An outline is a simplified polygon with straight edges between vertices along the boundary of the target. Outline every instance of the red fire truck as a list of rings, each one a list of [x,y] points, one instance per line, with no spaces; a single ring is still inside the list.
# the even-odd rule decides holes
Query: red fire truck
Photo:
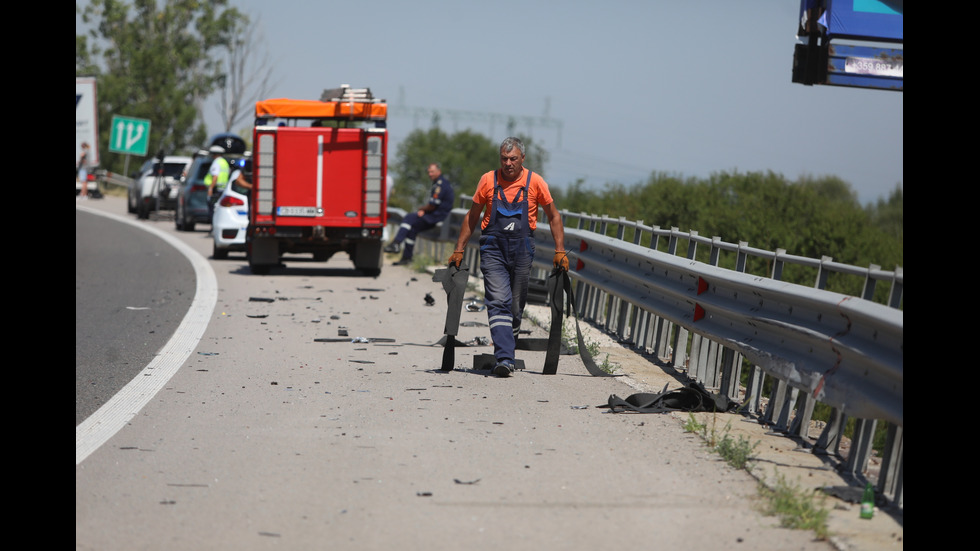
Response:
[[[377,276],[382,268],[382,234],[387,221],[386,177],[388,136],[386,127],[387,105],[384,100],[375,99],[368,88],[354,89],[345,85],[337,89],[326,90],[319,100],[267,99],[256,103],[253,139],[253,185],[247,237],[247,256],[252,273],[266,274],[272,266],[282,265],[284,254],[311,253],[315,261],[326,261],[335,253],[343,251],[349,255],[355,267],[366,275]]]

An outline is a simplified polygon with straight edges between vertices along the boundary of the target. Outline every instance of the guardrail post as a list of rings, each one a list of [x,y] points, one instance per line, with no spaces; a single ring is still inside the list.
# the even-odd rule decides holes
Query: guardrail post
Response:
[[[613,301],[615,297],[597,286],[596,291],[597,300],[596,309],[596,321],[605,332],[610,332],[610,320],[612,316]]]
[[[786,254],[786,250],[782,248],[777,248],[773,258],[772,279],[779,281],[781,281],[784,264],[784,261],[780,258]]]
[[[576,304],[574,306],[577,317],[581,318],[585,317],[585,313],[588,303],[588,296],[589,289],[587,284],[583,281],[580,280],[575,282],[575,290]]]
[[[622,320],[623,322],[623,313],[625,309],[623,300],[617,296],[613,295],[609,295],[608,301],[609,307],[609,312],[607,322],[607,332],[614,334],[619,338],[623,338]]]
[[[760,409],[761,397],[763,389],[763,384],[765,376],[765,372],[758,366],[752,366],[746,386],[745,394],[746,396],[746,405],[745,409],[749,414],[757,415],[761,413]]]
[[[747,254],[742,250],[747,247],[748,247],[748,243],[744,241],[739,241],[739,248],[737,253],[735,270],[744,273],[746,269]]]
[[[660,226],[656,225],[652,227],[650,242],[648,248],[653,250],[657,250],[659,243],[659,237]]]
[[[674,367],[683,369],[684,371],[688,371],[689,356],[687,351],[688,343],[688,330],[679,324],[674,332],[673,344],[674,356]],[[676,328],[673,324],[669,323],[670,330]]]
[[[827,424],[818,439],[814,449],[814,453],[821,454],[840,455],[839,451],[840,447],[841,439],[847,418],[838,408],[832,408]]]
[[[667,253],[671,255],[676,255],[678,240],[677,233],[679,232],[679,228],[675,227],[671,227],[669,239],[667,249]]]
[[[814,287],[818,289],[825,289],[827,281],[828,275],[828,270],[824,269],[824,264],[832,261],[832,257],[828,256],[822,256],[820,262],[817,275],[816,280]]]
[[[698,235],[697,231],[692,230],[689,232],[688,249],[686,258],[693,260],[695,259],[696,253],[697,244],[695,239]]]
[[[767,422],[778,430],[782,430],[786,427],[779,425],[779,416],[782,410],[785,399],[786,389],[786,382],[774,377],[771,389],[770,399],[763,418]]]
[[[802,395],[802,400],[798,408],[792,424],[789,430],[790,434],[800,437],[804,439],[809,439],[809,427],[816,401],[809,392]]]
[[[620,216],[619,219],[617,231],[617,238],[621,240],[625,240],[625,233],[626,221],[625,217]]]
[[[708,344],[705,368],[705,385],[713,389],[719,389],[721,378],[720,369],[723,349],[722,345],[705,337],[705,340]]]
[[[775,428],[788,433],[790,422],[790,414],[798,398],[799,391],[797,388],[789,386],[787,382],[780,382],[784,390],[783,399],[778,414],[778,418],[775,424]]]
[[[679,365],[675,359],[676,343],[671,343],[672,324],[667,320],[659,316],[654,316],[651,323],[654,334],[654,339],[653,348],[657,357],[665,358],[673,365]]]
[[[703,339],[698,334],[691,334],[691,341],[690,352],[687,369],[688,377],[696,381],[704,382],[703,373],[703,366],[705,351],[702,350]]]
[[[871,275],[872,272],[880,270],[881,266],[873,264],[870,264],[868,274],[865,280],[861,296],[867,300],[872,300],[873,298],[876,287],[876,280]]]
[[[888,304],[890,307],[898,309],[901,303],[903,292],[903,268],[897,266],[893,275],[890,293],[889,292]]]
[[[866,471],[868,462],[870,458],[872,450],[873,438],[877,420],[857,419],[855,424],[849,453],[845,468],[845,472],[855,475],[863,475]]]
[[[708,263],[713,266],[718,266],[719,262],[720,252],[721,248],[717,244],[722,242],[720,237],[714,235],[711,239],[712,244],[710,250]]]
[[[723,395],[733,401],[738,401],[739,397],[741,362],[741,355],[737,353],[732,349],[724,347],[722,351],[722,369],[720,389]]]
[[[883,454],[877,489],[880,494],[887,496],[899,507],[903,508],[903,428],[889,423],[886,443]]]
[[[634,338],[634,343],[638,345],[644,352],[648,352],[654,350],[652,344],[654,337],[654,327],[655,317],[653,313],[647,310],[640,310],[637,317],[639,322],[637,332],[638,338]]]

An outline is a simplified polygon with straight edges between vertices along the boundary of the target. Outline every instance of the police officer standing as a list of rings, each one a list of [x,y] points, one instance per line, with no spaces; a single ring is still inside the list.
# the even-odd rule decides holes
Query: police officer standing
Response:
[[[416,236],[421,232],[433,227],[446,218],[453,208],[454,196],[453,186],[446,176],[442,174],[440,164],[433,163],[428,166],[427,171],[432,183],[427,204],[421,207],[415,212],[407,214],[403,220],[393,241],[384,248],[384,252],[393,253],[402,252],[402,257],[395,265],[403,265],[410,264],[412,260]]]
[[[224,148],[218,145],[212,145],[209,149],[209,154],[212,160],[208,175],[205,178],[205,184],[208,188],[208,195],[209,215],[213,215],[213,206],[226,187],[230,176],[230,166],[226,159],[222,156],[225,152]]]

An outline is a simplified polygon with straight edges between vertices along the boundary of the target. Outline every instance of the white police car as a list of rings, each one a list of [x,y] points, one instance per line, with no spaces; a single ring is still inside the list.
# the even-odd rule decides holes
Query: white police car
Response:
[[[246,248],[246,232],[249,222],[249,207],[250,189],[242,187],[237,181],[239,173],[243,175],[246,182],[250,182],[251,176],[251,159],[246,157],[236,161],[231,171],[228,184],[215,204],[212,219],[213,259],[226,259],[230,251],[239,251],[244,252]]]

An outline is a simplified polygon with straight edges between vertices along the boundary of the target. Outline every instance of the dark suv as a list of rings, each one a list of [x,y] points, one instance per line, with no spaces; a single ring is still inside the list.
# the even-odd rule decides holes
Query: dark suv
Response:
[[[196,154],[178,191],[175,212],[175,226],[178,231],[194,231],[197,223],[211,223],[205,179],[208,174],[212,161],[207,150],[211,145],[221,145],[227,152],[223,155],[230,164],[243,157],[246,150],[246,144],[242,138],[232,133],[221,133],[212,137],[203,149]]]

